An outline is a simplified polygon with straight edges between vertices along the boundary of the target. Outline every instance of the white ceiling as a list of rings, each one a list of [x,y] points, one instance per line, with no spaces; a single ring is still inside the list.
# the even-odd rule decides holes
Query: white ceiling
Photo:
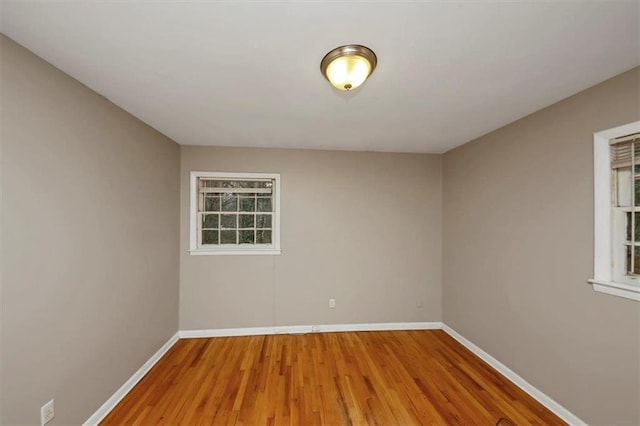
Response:
[[[465,1],[418,2],[250,1],[110,1],[2,2],[0,31],[181,144],[441,153],[640,64],[639,1]],[[334,90],[318,71],[321,59],[330,49],[346,43],[361,43],[375,50],[379,66],[361,89],[347,93]]]

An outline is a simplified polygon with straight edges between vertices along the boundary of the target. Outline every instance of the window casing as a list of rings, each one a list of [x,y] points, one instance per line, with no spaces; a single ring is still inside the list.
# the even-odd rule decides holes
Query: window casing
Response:
[[[594,290],[617,296],[640,301],[640,137],[635,136],[640,130],[640,121],[600,132],[594,134],[594,200],[595,204],[594,251],[594,278],[589,280],[593,285]]]
[[[190,188],[191,192],[190,221],[190,254],[230,255],[235,254],[280,254],[280,227],[280,174],[247,173],[191,172]]]

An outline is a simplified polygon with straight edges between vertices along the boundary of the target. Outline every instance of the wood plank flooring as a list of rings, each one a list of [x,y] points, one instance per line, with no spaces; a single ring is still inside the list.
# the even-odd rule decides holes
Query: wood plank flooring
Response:
[[[565,423],[441,330],[419,331],[320,333],[301,335],[281,335],[179,340],[155,366],[103,421],[103,425],[321,425],[494,425],[503,416],[516,425],[542,424],[547,426]]]

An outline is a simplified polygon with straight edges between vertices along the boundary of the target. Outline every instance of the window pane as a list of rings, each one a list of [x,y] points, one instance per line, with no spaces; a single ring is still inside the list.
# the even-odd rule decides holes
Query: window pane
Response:
[[[272,210],[272,206],[271,197],[263,197],[257,199],[257,211],[262,212],[271,212]]]
[[[631,168],[629,167],[617,169],[616,174],[615,172],[617,192],[616,196],[617,200],[616,205],[620,207],[624,207],[631,206]]]
[[[205,214],[207,215],[203,215],[203,219],[202,228],[218,228],[219,219],[219,215],[217,214]]]
[[[239,231],[240,244],[254,244],[254,233],[256,233],[252,230],[246,230],[244,231]]]
[[[228,215],[223,214],[222,216],[221,214],[221,228],[236,228],[236,215]]]
[[[207,211],[219,211],[220,209],[220,197],[218,196],[214,196],[206,195],[205,198],[205,205],[204,210]]]
[[[271,228],[271,215],[257,215],[256,218],[256,227],[259,228]]]
[[[634,181],[634,190],[635,202],[635,206],[640,206],[640,179],[638,179]]]
[[[631,247],[629,246],[625,246],[625,262],[626,264],[625,269],[625,273],[628,274],[630,273],[631,265]]]
[[[237,231],[233,230],[232,231],[226,230],[224,230],[220,232],[221,245],[222,244],[236,244]]]
[[[214,244],[218,244],[218,231],[216,230],[204,230],[206,231],[202,231],[202,243],[203,245]]]
[[[238,207],[238,196],[235,194],[224,194],[222,197],[222,211],[237,211]]]
[[[640,212],[636,212],[635,215],[634,232],[635,236],[634,237],[636,242],[640,242]],[[629,241],[631,240],[631,236],[632,222],[631,217],[632,213],[627,211],[626,216],[626,240]]]
[[[252,214],[250,215],[241,215],[239,216],[240,220],[240,224],[239,227],[242,228],[253,228],[254,226],[254,217],[256,217]]]
[[[209,182],[209,185],[216,188],[234,188],[238,187],[238,182],[230,180],[215,180]]]
[[[272,236],[270,230],[258,230],[260,231],[256,231],[256,243],[259,244],[271,244],[271,240]]]
[[[634,251],[632,246],[625,246],[626,250],[626,273],[629,274],[640,275],[640,249],[636,246]],[[632,254],[633,250],[634,263],[633,268],[633,272],[632,269],[631,260]]]
[[[252,196],[252,198],[240,198],[240,211],[251,212],[255,211],[255,200]]]
[[[626,246],[626,273],[629,274],[640,275],[640,247],[635,246],[635,250],[632,250],[634,248],[631,246]],[[632,255],[632,251],[633,251],[634,263],[633,268],[633,272],[632,270],[631,259]]]

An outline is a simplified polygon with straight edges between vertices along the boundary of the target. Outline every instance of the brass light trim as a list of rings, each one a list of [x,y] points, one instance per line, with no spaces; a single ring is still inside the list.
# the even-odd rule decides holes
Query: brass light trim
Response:
[[[349,91],[359,87],[372,74],[376,67],[377,63],[377,56],[372,50],[365,46],[354,44],[340,46],[334,49],[325,55],[320,64],[321,72],[330,83],[339,90]],[[332,63],[335,67],[336,61],[342,59],[345,61],[340,70],[339,76],[336,80],[336,73],[332,74]],[[364,65],[367,69],[362,68]]]

